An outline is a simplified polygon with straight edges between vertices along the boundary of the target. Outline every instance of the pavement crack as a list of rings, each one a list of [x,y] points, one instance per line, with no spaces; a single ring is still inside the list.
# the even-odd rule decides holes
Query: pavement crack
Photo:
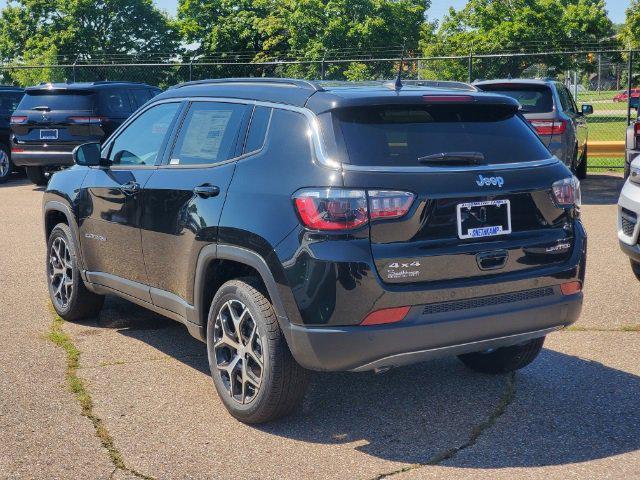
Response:
[[[494,425],[499,418],[504,414],[509,405],[513,402],[516,392],[516,385],[515,372],[511,372],[507,378],[506,386],[501,396],[498,404],[491,414],[481,422],[472,428],[466,441],[460,445],[439,452],[424,463],[413,464],[391,472],[381,474],[375,477],[371,480],[382,480],[403,473],[421,468],[427,466],[436,466],[447,460],[453,459],[458,453],[475,445],[484,432]]]
[[[74,343],[72,339],[63,329],[64,320],[56,314],[46,337],[53,343],[65,351],[67,360],[66,379],[70,389],[80,405],[82,415],[89,419],[93,425],[96,434],[114,466],[114,471],[109,475],[112,479],[117,470],[122,470],[145,480],[156,480],[152,477],[138,472],[134,469],[127,467],[121,453],[117,448],[104,422],[93,410],[93,403],[91,395],[87,389],[84,382],[78,375],[80,357],[81,353]]]

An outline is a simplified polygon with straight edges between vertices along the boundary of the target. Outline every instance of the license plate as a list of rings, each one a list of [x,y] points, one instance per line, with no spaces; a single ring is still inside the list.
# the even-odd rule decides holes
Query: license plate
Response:
[[[58,130],[56,129],[41,129],[40,132],[40,139],[43,140],[57,140],[58,138]]]
[[[477,238],[481,238],[508,234],[511,233],[511,227],[510,204],[509,200],[504,199],[502,200],[496,200],[462,203],[457,205],[457,223],[458,235],[460,239]]]

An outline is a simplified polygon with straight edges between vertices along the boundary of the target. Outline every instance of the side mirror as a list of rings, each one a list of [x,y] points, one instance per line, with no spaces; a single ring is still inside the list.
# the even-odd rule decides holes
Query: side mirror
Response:
[[[589,104],[583,104],[581,108],[581,111],[583,115],[588,115],[593,114],[594,110],[593,111],[593,106]]]
[[[94,143],[88,143],[82,144],[74,148],[72,155],[74,162],[79,165],[86,166],[98,166],[106,163],[101,158],[101,144],[96,142]]]

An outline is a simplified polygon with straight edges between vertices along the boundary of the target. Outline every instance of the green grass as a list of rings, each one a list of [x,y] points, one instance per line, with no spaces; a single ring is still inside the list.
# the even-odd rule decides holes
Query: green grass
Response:
[[[622,169],[624,165],[624,158],[621,157],[617,158],[593,157],[589,157],[587,165],[589,171],[601,172],[604,170],[609,170],[617,172],[622,173]]]
[[[603,116],[593,115],[588,117],[588,137],[590,141],[624,141],[627,124],[626,121],[626,116]]]

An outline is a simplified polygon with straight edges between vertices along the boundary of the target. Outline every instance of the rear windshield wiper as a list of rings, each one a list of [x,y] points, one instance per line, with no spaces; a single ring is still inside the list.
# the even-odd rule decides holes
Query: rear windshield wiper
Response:
[[[477,165],[485,163],[485,157],[483,153],[479,152],[442,152],[418,157],[418,162],[426,164],[456,164]]]

